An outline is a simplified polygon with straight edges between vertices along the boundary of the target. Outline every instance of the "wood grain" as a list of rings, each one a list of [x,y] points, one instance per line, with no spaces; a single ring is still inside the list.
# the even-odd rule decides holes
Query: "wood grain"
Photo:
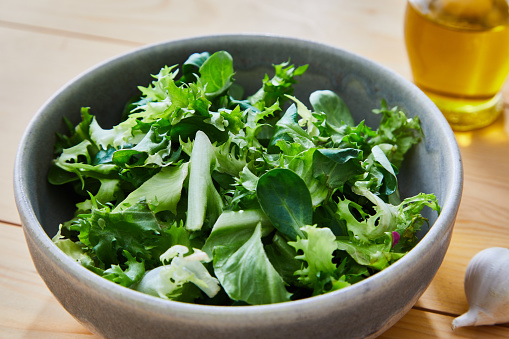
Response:
[[[0,160],[0,293],[0,338],[96,338],[66,312],[49,291],[35,270],[27,250],[15,206],[12,187],[12,172],[17,146],[24,130],[37,109],[59,88],[74,77],[99,62],[146,44],[201,35],[232,33],[266,33],[312,40],[343,48],[378,62],[411,79],[403,38],[402,21],[406,2],[402,0],[319,0],[311,2],[290,0],[273,1],[259,0],[223,0],[216,2],[201,0],[148,0],[143,2],[132,0],[93,0],[70,3],[64,0],[1,0],[0,5],[0,101]],[[508,247],[509,241],[509,206],[509,180],[509,84],[505,86],[506,109],[503,116],[490,127],[472,132],[456,133],[464,167],[464,193],[449,249],[442,265],[431,285],[410,312],[384,334],[381,338],[509,338],[509,325],[480,327],[450,330],[452,319],[468,309],[463,290],[463,277],[469,260],[482,249],[494,246]]]
[[[405,338],[417,339],[440,338],[480,338],[484,339],[509,338],[509,328],[501,326],[484,326],[472,328],[460,328],[453,331],[451,328],[453,317],[439,314],[412,309],[398,323],[378,338],[388,339]]]
[[[509,170],[509,143],[507,123],[509,119],[509,110],[507,107],[503,115],[494,125],[479,131],[455,133],[460,147],[464,169],[464,189],[462,199],[449,249],[442,265],[432,283],[417,304],[421,308],[457,315],[464,313],[468,308],[463,287],[464,274],[469,261],[478,252],[489,247],[507,247],[509,243],[509,230],[507,226],[509,215],[508,201],[509,197],[509,184],[507,177]]]
[[[100,62],[131,49],[131,46],[71,38],[66,36],[53,35],[0,27],[0,41],[2,45],[10,48],[2,48],[0,52],[0,115],[2,119],[0,126],[0,142],[1,148],[0,185],[2,192],[0,203],[0,220],[19,223],[19,218],[14,201],[13,186],[12,182],[14,161],[20,139],[27,125],[40,106],[56,92],[63,85],[82,72]]]
[[[74,338],[78,335],[90,337],[90,333],[74,320],[56,300],[47,288],[35,269],[27,249],[21,227],[0,223],[0,338],[24,337],[39,338]]]
[[[401,73],[409,74],[406,60],[395,59],[394,55],[405,56],[404,51],[402,21],[405,5],[405,0],[386,0],[382,1],[362,0],[351,1],[341,0],[296,1],[290,0],[270,1],[240,0],[223,0],[216,2],[201,0],[178,1],[174,0],[149,0],[145,1],[129,0],[102,1],[98,0],[81,1],[71,3],[64,0],[2,0],[0,4],[0,25],[23,24],[28,29],[39,27],[74,36],[78,35],[95,40],[107,38],[144,44],[202,35],[237,33],[254,33],[273,34],[313,40],[338,46],[374,59]]]

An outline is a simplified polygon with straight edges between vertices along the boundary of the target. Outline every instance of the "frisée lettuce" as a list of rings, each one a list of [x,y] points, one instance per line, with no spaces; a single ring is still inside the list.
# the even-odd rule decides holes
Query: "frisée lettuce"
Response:
[[[260,89],[248,96],[236,81],[233,58],[227,51],[193,53],[182,65],[164,66],[147,87],[139,87],[140,94],[125,104],[124,112],[119,112],[119,123],[111,128],[103,128],[91,108],[81,108],[81,123],[74,126],[68,120],[69,134],[57,134],[54,159],[47,178],[51,184],[72,186],[78,199],[74,218],[61,224],[53,242],[78,263],[114,283],[165,299],[214,305],[256,305],[290,301],[345,288],[383,270],[406,254],[418,241],[416,233],[427,220],[420,214],[425,207],[440,213],[440,207],[433,193],[420,193],[412,197],[400,198],[397,174],[408,150],[424,138],[417,117],[410,118],[396,107],[390,108],[384,100],[372,113],[381,115],[380,125],[375,130],[362,121],[356,124],[345,102],[334,92],[322,88],[309,95],[309,107],[292,93],[298,77],[305,73],[308,65],[296,66],[288,62],[274,65],[274,74],[260,79]]]

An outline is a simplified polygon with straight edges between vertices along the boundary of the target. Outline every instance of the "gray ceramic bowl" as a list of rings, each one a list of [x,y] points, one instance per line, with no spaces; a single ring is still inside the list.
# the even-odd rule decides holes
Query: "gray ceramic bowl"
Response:
[[[387,69],[363,58],[336,48],[306,41],[278,37],[237,35],[203,37],[163,43],[146,47],[105,62],[76,78],[61,89],[38,111],[24,134],[16,161],[14,180],[16,200],[30,252],[36,267],[48,287],[65,308],[91,331],[109,338],[307,338],[342,338],[375,337],[397,322],[415,303],[430,283],[441,263],[448,247],[462,192],[462,165],[454,135],[440,112],[425,95],[409,82]],[[193,52],[227,50],[233,55],[237,80],[251,92],[259,87],[261,77],[272,70],[271,65],[290,59],[295,65],[309,64],[309,68],[296,87],[296,97],[305,98],[314,90],[329,89],[336,91],[349,106],[357,123],[364,118],[369,126],[377,126],[379,117],[369,113],[385,98],[390,106],[397,105],[411,115],[419,115],[426,139],[409,154],[401,170],[400,186],[403,197],[421,192],[435,193],[443,209],[439,218],[429,212],[432,227],[420,234],[422,240],[410,253],[385,270],[353,286],[327,294],[302,300],[272,305],[231,307],[205,306],[163,300],[116,285],[90,272],[63,254],[50,240],[57,230],[59,223],[70,218],[74,207],[70,199],[57,187],[49,186],[46,178],[52,155],[55,131],[65,132],[62,116],[78,123],[80,107],[91,106],[103,126],[117,122],[124,102],[137,92],[137,85],[147,85],[163,65],[181,64]]]

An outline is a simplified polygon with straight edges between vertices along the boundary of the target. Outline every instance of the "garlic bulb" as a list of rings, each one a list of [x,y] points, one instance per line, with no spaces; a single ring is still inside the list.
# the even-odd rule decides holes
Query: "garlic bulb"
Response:
[[[452,327],[454,329],[458,327],[484,325],[490,325],[509,322],[509,249],[496,247],[483,250],[474,256],[467,267],[464,283],[465,292],[469,308],[468,312],[460,316],[453,320]]]

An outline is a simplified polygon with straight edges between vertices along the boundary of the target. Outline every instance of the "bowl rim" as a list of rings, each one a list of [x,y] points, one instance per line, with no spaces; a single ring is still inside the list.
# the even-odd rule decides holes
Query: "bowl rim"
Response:
[[[368,293],[378,286],[382,286],[401,274],[399,267],[416,262],[433,244],[440,234],[453,226],[461,199],[463,184],[463,169],[459,149],[454,135],[446,120],[430,99],[412,83],[387,67],[357,54],[338,47],[314,41],[271,34],[218,34],[192,37],[166,41],[145,45],[110,58],[84,71],[66,83],[39,108],[27,126],[19,145],[14,168],[14,183],[15,201],[22,221],[24,233],[30,233],[30,238],[46,256],[74,279],[86,282],[90,288],[107,291],[106,295],[113,300],[121,300],[139,308],[156,312],[166,313],[171,312],[172,316],[189,319],[207,315],[218,315],[217,319],[223,318],[230,323],[230,317],[261,315],[268,319],[276,314],[294,314],[290,311],[297,309],[308,314],[331,307],[337,306],[338,301],[345,303],[352,302],[357,296]],[[27,183],[22,170],[25,165],[23,150],[26,146],[33,130],[49,105],[70,85],[112,62],[152,49],[171,44],[183,44],[213,39],[219,40],[226,39],[263,39],[282,40],[304,46],[325,49],[354,58],[379,69],[381,73],[392,76],[397,83],[405,83],[425,106],[432,107],[432,117],[436,122],[436,126],[445,138],[445,142],[452,166],[452,175],[451,188],[444,197],[442,204],[443,209],[433,225],[417,245],[402,258],[385,269],[366,279],[346,288],[320,295],[298,300],[275,304],[231,307],[194,304],[162,299],[123,287],[99,276],[78,264],[54,245],[38,220],[28,198]],[[242,307],[242,313],[237,311]]]

